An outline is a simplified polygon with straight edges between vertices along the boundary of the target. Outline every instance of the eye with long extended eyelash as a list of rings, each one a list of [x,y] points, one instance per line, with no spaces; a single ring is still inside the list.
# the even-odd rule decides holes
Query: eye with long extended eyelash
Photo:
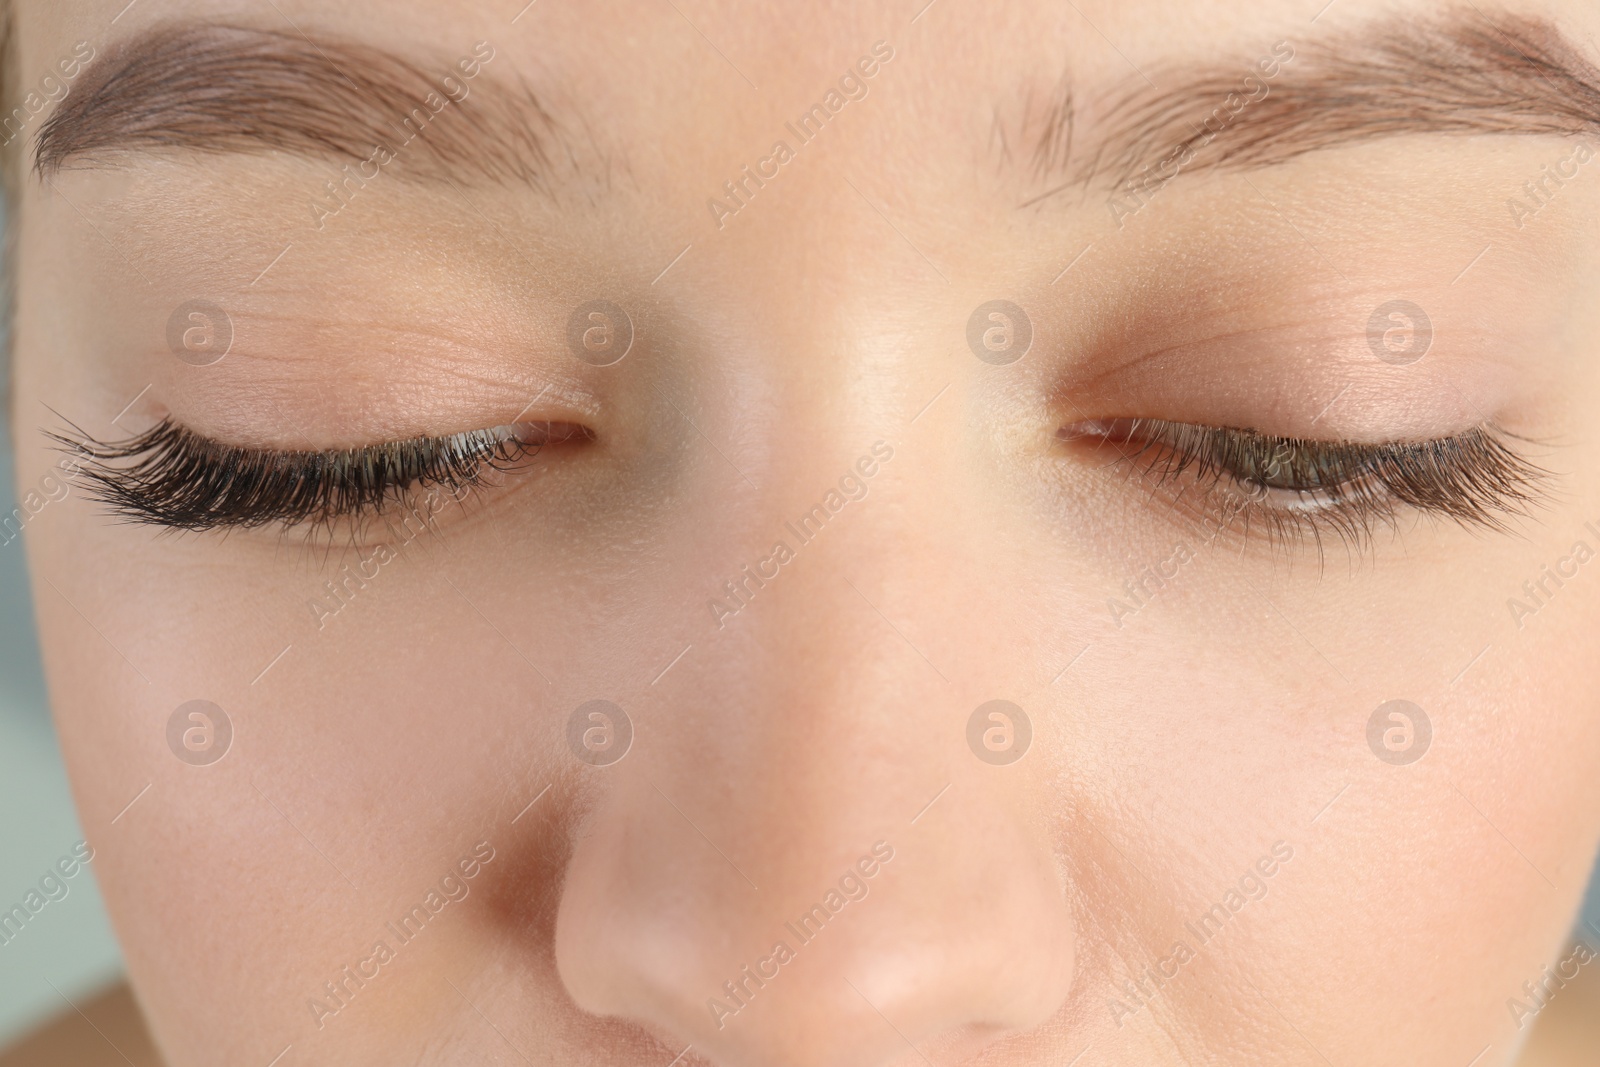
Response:
[[[1319,542],[1327,531],[1356,546],[1364,543],[1377,528],[1394,527],[1407,511],[1449,519],[1469,528],[1505,530],[1510,519],[1527,514],[1541,499],[1541,486],[1551,475],[1511,449],[1508,434],[1486,424],[1452,436],[1426,440],[1367,443],[1275,436],[1248,429],[1218,428],[1154,419],[1117,419],[1079,422],[1063,428],[1061,438],[1104,443],[1158,486],[1200,489],[1202,496],[1231,490],[1235,501],[1227,521],[1242,520],[1245,530],[1259,522],[1274,539],[1308,534]]]
[[[490,472],[512,472],[550,443],[592,439],[589,429],[569,423],[539,422],[328,451],[290,451],[227,445],[198,435],[167,417],[143,433],[121,441],[104,443],[77,430],[48,436],[74,459],[91,496],[130,521],[189,531],[298,525],[327,526],[340,519],[361,520],[375,515],[414,491],[438,485],[458,496],[482,486]]]

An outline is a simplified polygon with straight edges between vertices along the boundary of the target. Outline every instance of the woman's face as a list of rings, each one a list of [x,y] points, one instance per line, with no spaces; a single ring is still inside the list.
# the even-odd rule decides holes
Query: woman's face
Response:
[[[1544,998],[1599,836],[1600,434],[1600,160],[1600,13],[1578,0],[1456,10],[1368,3],[891,3],[212,3],[112,2],[20,7],[17,142],[40,164],[20,185],[13,409],[46,666],[83,823],[138,994],[172,1063],[847,1064],[1507,1063]]]

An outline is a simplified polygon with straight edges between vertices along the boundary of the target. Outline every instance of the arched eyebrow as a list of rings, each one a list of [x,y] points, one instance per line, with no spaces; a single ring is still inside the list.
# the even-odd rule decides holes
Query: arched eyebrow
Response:
[[[474,53],[423,62],[356,42],[227,25],[176,23],[157,27],[117,45],[87,69],[37,133],[33,168],[43,178],[76,166],[108,166],[136,154],[285,154],[359,164],[381,145],[407,159],[402,174],[412,180],[473,179],[547,187],[554,172],[575,158],[560,128],[527,86],[493,76]],[[475,73],[469,76],[456,65],[464,60]]]
[[[1094,128],[1084,133],[1073,128],[1083,117],[1067,85],[1046,111],[1031,155],[1035,180],[1048,187],[1022,204],[1033,205],[1071,188],[1097,184],[1121,187],[1159,169],[1165,161],[1190,157],[1181,169],[1255,169],[1284,163],[1306,154],[1387,137],[1416,134],[1582,135],[1600,132],[1600,70],[1551,23],[1536,17],[1498,14],[1493,20],[1475,10],[1428,17],[1388,17],[1339,36],[1287,42],[1295,55],[1269,78],[1250,60],[1229,66],[1185,65],[1151,71],[1088,101]],[[1229,110],[1230,96],[1258,95],[1234,113]]]

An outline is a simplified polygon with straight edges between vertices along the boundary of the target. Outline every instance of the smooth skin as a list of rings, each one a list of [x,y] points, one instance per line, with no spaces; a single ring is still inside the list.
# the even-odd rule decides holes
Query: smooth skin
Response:
[[[162,20],[193,18],[373,43],[443,69],[489,41],[485,79],[524,80],[573,136],[547,194],[518,185],[374,180],[329,219],[308,208],[337,167],[280,153],[127,155],[20,183],[12,403],[22,489],[39,485],[60,459],[42,433],[70,423],[114,441],[169,415],[218,441],[282,449],[330,448],[548,419],[593,431],[408,536],[398,528],[174,534],[116,521],[80,490],[38,512],[26,530],[52,702],[94,862],[139,999],[171,1063],[681,1064],[774,1065],[1508,1064],[1524,1035],[1507,1003],[1561,956],[1600,835],[1600,563],[1584,561],[1527,616],[1507,606],[1599,526],[1600,162],[1517,226],[1505,202],[1575,145],[1564,136],[1397,137],[1307,154],[1270,170],[1184,174],[1119,227],[1101,186],[1019,208],[1041,191],[1030,150],[1064,74],[1085,102],[1078,137],[1092,138],[1106,92],[1199,60],[1248,71],[1283,40],[1304,56],[1388,10],[1367,0],[1314,3],[849,4],[599,3],[169,3],[19,4],[20,85],[29,86],[83,39],[104,50]],[[1489,420],[1520,436],[1554,478],[1535,513],[1498,533],[1408,513],[1361,544],[1206,528],[1114,455],[1059,439],[1074,420],[1135,417],[1363,441],[1448,435]],[[879,41],[892,51],[867,88],[730,218],[706,205]],[[1434,347],[1406,367],[1374,359],[1364,333],[1371,309],[1401,295],[1430,309]],[[565,339],[572,309],[601,298],[629,310],[635,347],[609,368],[576,360]],[[166,320],[197,296],[227,308],[234,347],[209,368],[173,358]],[[1026,308],[1034,339],[1019,362],[985,363],[966,343],[972,310],[998,298]],[[568,720],[596,698],[625,708],[634,734],[625,758],[601,767],[575,758]],[[234,737],[220,761],[196,767],[168,747],[174,709],[199,698],[225,709]],[[1025,709],[1033,740],[1016,763],[986,763],[967,742],[973,710],[996,699]],[[1425,710],[1432,742],[1417,762],[1387,763],[1368,742],[1374,709],[1400,698]],[[1600,27],[1593,4],[1530,3],[1579,46]],[[735,610],[725,588],[749,567],[771,576]],[[829,921],[804,942],[786,927],[821,901]],[[786,527],[821,503],[827,524],[804,544]],[[420,904],[427,925],[404,942],[388,926]],[[1155,595],[1127,593],[1148,567],[1168,576]]]

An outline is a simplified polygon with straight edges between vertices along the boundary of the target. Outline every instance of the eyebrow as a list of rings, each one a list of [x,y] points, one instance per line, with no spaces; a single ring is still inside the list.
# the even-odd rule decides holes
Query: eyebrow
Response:
[[[1085,152],[1074,141],[1079,114],[1071,84],[1064,82],[1033,126],[1037,136],[1029,160],[1035,181],[1050,188],[1022,202],[1025,208],[1070,189],[1105,182],[1124,191],[1148,190],[1174,177],[1172,163],[1189,155],[1181,170],[1264,168],[1314,152],[1400,135],[1581,134],[1600,131],[1600,72],[1554,25],[1538,17],[1451,13],[1431,18],[1391,17],[1370,23],[1354,33],[1305,43],[1289,41],[1295,55],[1270,77],[1253,59],[1228,67],[1188,65],[1153,71],[1161,88],[1141,74],[1089,101],[1098,120]],[[1258,97],[1233,110],[1228,102],[1248,96]]]
[[[357,164],[372,159],[379,145],[407,160],[401,175],[421,181],[448,179],[518,182],[549,190],[552,176],[577,158],[567,137],[528,86],[494,77],[482,67],[470,78],[449,59],[428,64],[360,43],[229,25],[178,23],[156,27],[114,47],[88,67],[36,135],[33,170],[43,179],[69,168],[112,165],[130,154],[268,155],[278,153]]]

